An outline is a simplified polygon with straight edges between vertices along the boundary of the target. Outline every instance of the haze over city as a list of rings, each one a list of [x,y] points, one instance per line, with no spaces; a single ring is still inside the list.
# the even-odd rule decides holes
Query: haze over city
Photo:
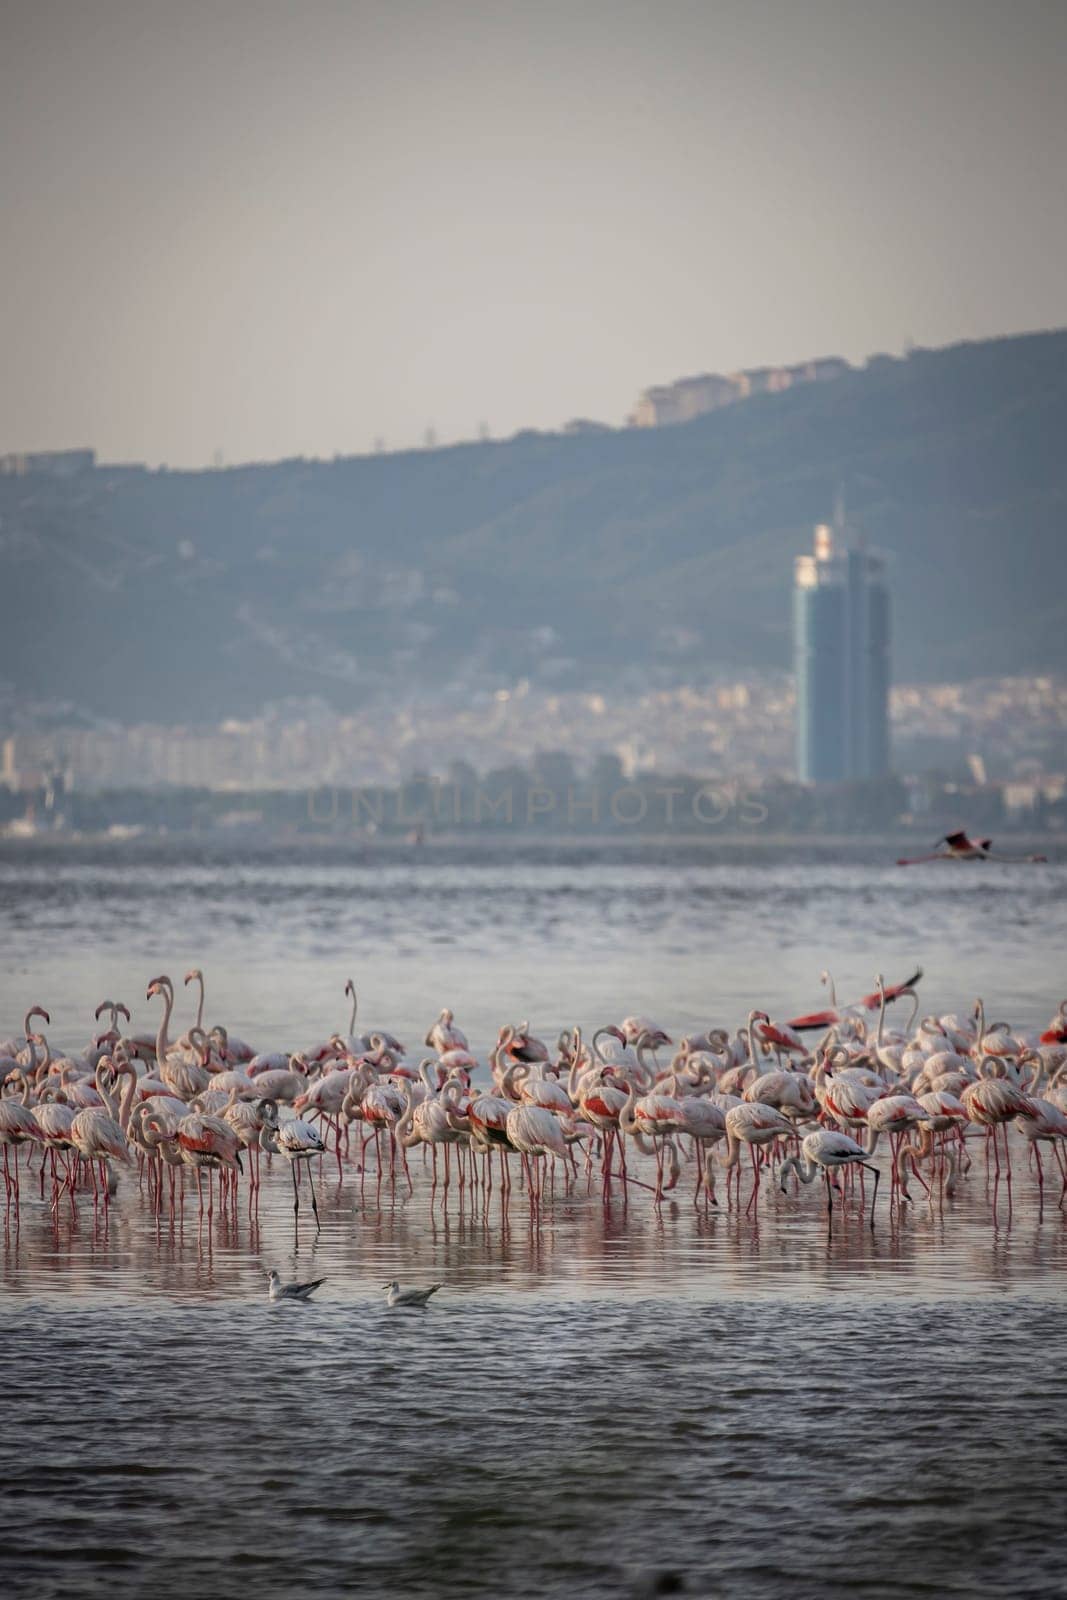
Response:
[[[0,400],[0,450],[94,446],[101,458],[181,465],[416,447],[431,427],[441,441],[559,425],[578,415],[620,424],[644,387],[692,372],[876,352],[1063,323],[1067,218],[1060,200],[1066,146],[1061,86],[1067,55],[1067,13],[1055,4],[871,3],[561,4],[281,4],[268,0],[177,7],[124,0],[81,6],[36,2],[5,7],[0,85],[6,292],[0,310],[6,381]]]

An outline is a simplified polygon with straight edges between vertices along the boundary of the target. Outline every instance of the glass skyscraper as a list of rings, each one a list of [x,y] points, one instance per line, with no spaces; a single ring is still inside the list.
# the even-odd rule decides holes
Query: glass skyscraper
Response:
[[[801,782],[828,783],[876,779],[888,773],[889,607],[884,558],[856,542],[846,543],[840,517],[836,529],[824,524],[815,529],[814,554],[796,558],[794,596],[794,636],[797,701],[797,767]]]

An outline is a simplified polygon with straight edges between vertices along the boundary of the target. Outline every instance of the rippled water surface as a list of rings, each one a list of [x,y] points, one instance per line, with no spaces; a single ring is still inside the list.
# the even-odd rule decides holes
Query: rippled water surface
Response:
[[[1042,1208],[1024,1149],[1017,1148],[1013,1207],[994,1211],[980,1148],[961,1194],[899,1211],[882,1188],[873,1233],[851,1196],[828,1223],[816,1186],[783,1196],[768,1185],[751,1215],[694,1204],[692,1168],[659,1208],[641,1187],[605,1200],[580,1161],[577,1181],[558,1176],[537,1213],[517,1183],[510,1198],[438,1186],[414,1155],[412,1186],[324,1163],[317,1181],[322,1227],[294,1217],[288,1172],[266,1172],[258,1214],[245,1196],[200,1220],[195,1195],[157,1217],[135,1174],[123,1175],[107,1217],[87,1196],[55,1217],[24,1172],[21,1225],[6,1217],[0,1264],[0,1338],[6,1389],[0,1452],[5,1592],[24,1596],[464,1595],[1023,1596],[1063,1595],[1065,1450],[1063,1294],[1067,1231],[1052,1181]],[[304,1046],[345,1023],[344,977],[358,979],[366,1022],[392,1027],[412,1048],[445,1003],[484,1052],[500,1021],[528,1016],[540,1033],[647,1011],[673,1030],[738,1021],[757,1002],[779,1015],[819,1003],[818,970],[829,964],[846,999],[922,962],[925,1008],[967,1007],[977,993],[1016,1025],[1043,1024],[1067,987],[1067,868],[896,871],[875,861],[675,852],[376,855],[272,851],[234,855],[180,845],[9,851],[0,857],[0,1035],[15,1031],[30,1001],[50,1007],[53,1045],[82,1045],[103,995],[129,1000],[141,1027],[153,1025],[143,986],[157,971],[206,967],[209,1014],[263,1047]],[[327,1276],[313,1304],[270,1306],[263,1273],[274,1265],[287,1277]],[[428,1312],[387,1311],[381,1283],[444,1283]]]

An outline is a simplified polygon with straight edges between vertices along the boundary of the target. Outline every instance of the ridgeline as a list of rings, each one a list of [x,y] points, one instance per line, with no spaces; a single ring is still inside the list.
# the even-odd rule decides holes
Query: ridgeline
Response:
[[[211,722],[289,695],[321,695],[340,710],[375,698],[467,692],[527,678],[544,687],[629,690],[789,664],[792,557],[810,548],[812,524],[829,518],[838,486],[844,486],[850,523],[891,555],[895,680],[911,681],[1067,670],[1067,590],[1063,584],[1067,493],[1067,331],[881,357],[836,381],[760,396],[677,427],[568,435],[524,433],[509,441],[323,462],[298,460],[195,473],[100,467],[70,480],[0,476],[0,582],[4,598],[0,674],[19,698],[60,699],[117,721]]]

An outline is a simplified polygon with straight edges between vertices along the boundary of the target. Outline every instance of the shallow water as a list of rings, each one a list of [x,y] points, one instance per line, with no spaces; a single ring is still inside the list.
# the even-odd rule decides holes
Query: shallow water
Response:
[[[694,1205],[692,1168],[659,1208],[644,1188],[605,1201],[587,1177],[554,1183],[537,1213],[516,1183],[510,1199],[438,1187],[413,1156],[414,1190],[325,1162],[317,1180],[321,1230],[304,1205],[296,1227],[288,1171],[265,1172],[258,1217],[245,1199],[200,1222],[194,1188],[172,1221],[124,1174],[106,1219],[87,1196],[55,1218],[25,1174],[20,1226],[7,1218],[0,1262],[0,1344],[8,1390],[0,1449],[5,1591],[19,1596],[186,1595],[624,1596],[654,1592],[797,1600],[823,1595],[1044,1597],[1064,1594],[1064,1305],[1067,1229],[1051,1180],[1043,1209],[1021,1148],[1010,1217],[1001,1191],[995,1213],[979,1148],[960,1195],[899,1210],[882,1189],[873,1233],[852,1196],[827,1220],[818,1186],[783,1196],[767,1185],[752,1214]],[[0,1033],[13,1031],[31,999],[52,1007],[54,1044],[81,1044],[102,995],[141,999],[146,977],[199,961],[208,971],[209,1012],[262,1046],[309,1043],[347,1020],[340,990],[350,969],[364,990],[367,1020],[394,1028],[412,1047],[445,1002],[483,1050],[501,1020],[530,1015],[540,1031],[647,1010],[673,1028],[739,1020],[757,1000],[779,1015],[819,1003],[818,969],[829,963],[849,997],[922,961],[924,1008],[966,1007],[977,992],[1015,1024],[1045,1023],[1063,988],[1065,869],[914,878],[870,863],[581,852],[520,858],[325,859],[310,852],[254,852],[232,861],[170,845],[127,854],[89,849],[0,856],[0,928],[9,957],[0,998]],[[328,1277],[313,1304],[270,1306],[263,1273],[274,1265],[287,1277]],[[386,1310],[381,1283],[445,1284],[426,1313]]]
[[[923,1010],[969,1009],[977,993],[1015,1025],[1043,1025],[1067,988],[1067,857],[1037,868],[979,864],[897,869],[892,845],[856,846],[851,852],[715,846],[444,846],[417,852],[400,847],[295,846],[263,849],[176,840],[56,848],[0,845],[0,928],[5,956],[0,992],[0,1033],[16,1029],[31,999],[51,1010],[58,1044],[84,1044],[95,1007],[106,994],[131,1005],[135,1026],[154,1030],[158,1012],[144,1003],[145,981],[162,970],[177,979],[194,964],[207,971],[209,1021],[221,1020],[261,1048],[295,1048],[348,1023],[343,981],[352,974],[361,994],[360,1026],[386,1025],[414,1049],[441,1006],[452,1006],[474,1045],[486,1050],[502,1021],[528,1017],[546,1038],[563,1026],[646,1012],[679,1031],[742,1020],[753,1005],[782,1017],[826,1003],[818,973],[831,968],[842,1003],[872,990],[879,969],[892,982],[924,966]],[[192,1019],[179,998],[177,1032]]]

